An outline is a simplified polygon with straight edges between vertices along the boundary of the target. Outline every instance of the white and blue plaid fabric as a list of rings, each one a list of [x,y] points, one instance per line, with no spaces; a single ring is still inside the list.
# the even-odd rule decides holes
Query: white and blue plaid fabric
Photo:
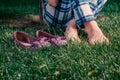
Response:
[[[92,20],[96,19],[97,16],[103,7],[107,0],[59,0],[59,3],[57,7],[53,7],[48,4],[47,5],[47,0],[46,1],[44,5],[43,14],[44,22],[49,26],[67,26],[67,24],[70,20],[74,19],[76,22],[77,26],[80,26],[86,22]]]

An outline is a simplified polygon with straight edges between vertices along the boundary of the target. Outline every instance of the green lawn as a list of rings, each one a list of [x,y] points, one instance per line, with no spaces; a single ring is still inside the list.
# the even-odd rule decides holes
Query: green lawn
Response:
[[[12,40],[12,35],[15,30],[24,31],[34,36],[36,30],[41,29],[53,34],[58,35],[63,35],[65,30],[66,29],[54,28],[47,28],[40,26],[36,26],[16,27],[8,25],[8,23],[4,20],[18,19],[18,18],[22,19],[24,15],[31,14],[37,14],[38,12],[38,1],[32,0],[27,1],[23,0],[18,1],[16,0],[1,0],[0,5],[0,80],[119,80],[120,78],[120,5],[119,0],[109,0],[101,14],[102,17],[97,20],[98,23],[100,27],[105,34],[110,40],[110,44],[108,45],[104,44],[100,44],[93,46],[92,46],[87,43],[86,35],[81,29],[80,37],[82,41],[80,44],[72,43],[69,42],[66,46],[55,47],[55,46],[41,48],[34,52],[20,47],[15,45]]]

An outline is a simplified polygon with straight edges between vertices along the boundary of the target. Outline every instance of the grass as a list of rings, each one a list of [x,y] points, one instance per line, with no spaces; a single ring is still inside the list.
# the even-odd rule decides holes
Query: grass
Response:
[[[36,30],[41,29],[56,35],[63,35],[64,29],[56,28],[46,28],[39,26],[34,26],[36,27],[31,26],[23,27],[11,27],[5,23],[2,22],[3,19],[13,19],[20,18],[25,15],[30,14],[37,14],[38,10],[37,11],[38,1],[29,0],[29,2],[23,0],[19,1],[13,0],[11,1],[1,0],[0,7],[0,26],[1,24],[0,28],[0,80],[119,80],[120,78],[120,48],[119,50],[120,44],[120,4],[118,0],[113,1],[113,0],[109,1],[102,12],[103,16],[104,17],[97,20],[97,21],[100,27],[110,40],[110,44],[108,45],[104,44],[100,44],[93,46],[89,45],[87,42],[86,38],[86,34],[82,31],[79,35],[82,41],[80,44],[70,43],[69,43],[65,46],[56,47],[54,46],[41,48],[34,52],[20,47],[20,46],[15,45],[12,40],[12,35],[14,31],[18,30],[26,32],[34,36]]]

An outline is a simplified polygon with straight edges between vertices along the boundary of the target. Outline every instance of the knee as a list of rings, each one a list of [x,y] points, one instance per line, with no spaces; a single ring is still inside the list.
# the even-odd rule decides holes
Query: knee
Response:
[[[48,4],[51,6],[56,7],[58,4],[59,0],[48,0]]]

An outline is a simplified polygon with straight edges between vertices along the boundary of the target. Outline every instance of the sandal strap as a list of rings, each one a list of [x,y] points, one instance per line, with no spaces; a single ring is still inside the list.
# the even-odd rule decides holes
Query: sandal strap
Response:
[[[32,43],[31,47],[34,51],[35,50],[39,48],[44,47],[46,46],[46,47],[51,45],[52,44],[48,41],[50,40],[45,37],[42,38],[37,38],[37,40]]]
[[[67,41],[65,37],[63,36],[58,36],[54,38],[53,37],[50,41],[52,42],[50,43],[57,46],[66,45],[67,43]]]

